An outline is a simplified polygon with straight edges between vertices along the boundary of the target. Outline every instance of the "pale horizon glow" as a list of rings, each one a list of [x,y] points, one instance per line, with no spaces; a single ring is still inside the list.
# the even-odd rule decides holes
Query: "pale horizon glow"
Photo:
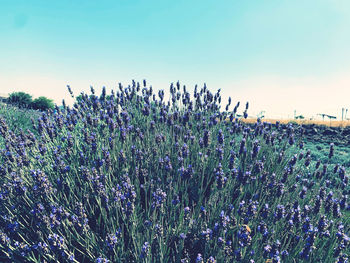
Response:
[[[231,97],[233,103],[250,101],[249,116],[255,116],[263,110],[266,117],[291,118],[296,114],[311,118],[320,118],[317,113],[325,113],[341,119],[342,108],[350,109],[350,2],[345,0],[276,1],[255,1],[243,2],[205,0],[201,1],[181,1],[174,2],[150,0],[89,1],[79,4],[64,0],[51,5],[44,1],[13,1],[5,0],[0,11],[0,28],[2,35],[0,58],[0,95],[23,90],[34,97],[47,96],[60,105],[63,99],[72,104],[66,85],[70,85],[77,96],[82,91],[89,92],[91,85],[99,92],[104,85],[108,91],[117,88],[119,81],[126,87],[133,80],[141,82],[144,78],[156,90],[163,89],[168,92],[170,83],[178,81],[192,91],[196,83],[201,88],[204,82],[213,93],[220,88],[222,96],[222,108],[226,105],[227,97]]]

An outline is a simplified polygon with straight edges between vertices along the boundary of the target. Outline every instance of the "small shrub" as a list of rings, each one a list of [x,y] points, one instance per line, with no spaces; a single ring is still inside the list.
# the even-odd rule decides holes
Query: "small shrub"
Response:
[[[43,96],[37,98],[31,103],[31,107],[34,109],[44,111],[50,109],[54,109],[54,105],[53,100],[47,98]]]
[[[32,96],[24,92],[14,92],[9,95],[8,102],[22,108],[26,108],[30,106],[32,102]]]

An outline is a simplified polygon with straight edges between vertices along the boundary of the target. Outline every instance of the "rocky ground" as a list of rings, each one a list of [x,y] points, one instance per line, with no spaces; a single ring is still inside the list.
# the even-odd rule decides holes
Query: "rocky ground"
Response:
[[[304,131],[304,135],[306,139],[311,141],[323,143],[332,143],[332,142],[336,145],[343,145],[341,146],[349,145],[350,147],[350,126],[344,128],[340,127],[335,127],[321,126],[313,124],[309,125],[302,125],[302,127]]]
[[[333,143],[340,146],[350,146],[350,126],[342,127],[338,126],[334,127],[324,125],[310,124],[302,124],[290,123],[293,125],[294,131],[297,136],[302,135],[304,139],[304,141],[308,141],[318,143],[328,144]],[[288,124],[280,124],[280,127],[286,131]],[[254,128],[255,123],[251,122],[250,125]],[[273,123],[271,124],[274,126],[277,124]],[[265,123],[270,123],[269,121]]]

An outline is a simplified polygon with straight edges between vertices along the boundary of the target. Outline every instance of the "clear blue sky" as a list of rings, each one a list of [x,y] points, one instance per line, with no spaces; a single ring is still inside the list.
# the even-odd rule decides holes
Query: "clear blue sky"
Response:
[[[350,1],[346,0],[258,0],[241,1],[235,0],[195,0],[159,1],[149,0],[79,1],[75,0],[45,1],[0,0],[0,92],[25,91],[36,97],[42,95],[52,98],[59,104],[64,97],[69,101],[66,85],[70,85],[77,94],[92,85],[98,90],[105,85],[108,90],[116,87],[119,81],[126,85],[133,79],[140,81],[145,78],[156,89],[168,89],[170,83],[178,80],[191,89],[196,84],[202,86],[204,82],[213,90],[221,88],[224,99],[231,95],[233,101],[250,102],[252,116],[265,109],[266,115],[281,117],[293,116],[294,111],[310,117],[322,112],[340,116],[342,106],[350,109]]]

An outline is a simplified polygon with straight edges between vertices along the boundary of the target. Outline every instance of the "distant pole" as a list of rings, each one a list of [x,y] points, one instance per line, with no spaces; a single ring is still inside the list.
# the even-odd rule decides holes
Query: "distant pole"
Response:
[[[344,117],[344,108],[342,108],[342,122],[344,120],[343,115]]]

